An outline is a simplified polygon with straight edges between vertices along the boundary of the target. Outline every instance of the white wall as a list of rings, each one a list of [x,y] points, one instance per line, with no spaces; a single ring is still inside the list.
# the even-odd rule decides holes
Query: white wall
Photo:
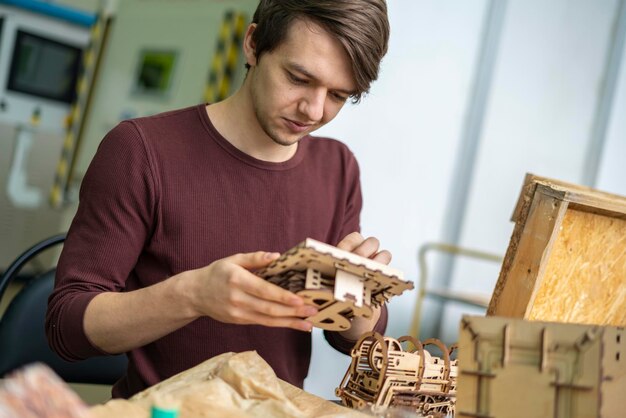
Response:
[[[620,195],[626,196],[626,88],[626,44],[622,53],[622,62],[620,75],[615,93],[612,115],[609,122],[606,140],[599,169],[596,188]]]
[[[441,233],[444,210],[471,81],[480,36],[485,0],[460,1],[440,1],[390,0],[389,5],[391,35],[389,51],[384,60],[379,80],[372,86],[371,93],[359,106],[347,105],[338,118],[317,133],[338,138],[350,146],[360,163],[364,201],[361,223],[363,234],[377,236],[383,245],[393,253],[392,265],[404,271],[407,278],[417,283],[417,253],[420,243],[437,239]],[[314,356],[305,388],[326,398],[334,398],[333,390],[340,383],[349,363],[349,357],[339,355],[324,342],[320,332],[316,331],[314,337]],[[417,292],[413,291],[395,299],[389,304],[390,318],[387,335],[399,337],[408,333]]]

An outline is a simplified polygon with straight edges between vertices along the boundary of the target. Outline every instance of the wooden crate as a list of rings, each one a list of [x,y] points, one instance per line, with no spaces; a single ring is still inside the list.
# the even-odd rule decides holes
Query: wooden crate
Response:
[[[459,345],[456,417],[495,417],[608,418],[624,416],[624,396],[626,392],[626,360],[624,351],[626,332],[622,327],[553,323],[498,317],[476,317],[464,316],[461,322]]]
[[[535,320],[621,326],[626,325],[626,198],[575,185],[535,176],[528,174],[512,218],[516,224],[510,242],[488,310],[488,315],[514,317]]]

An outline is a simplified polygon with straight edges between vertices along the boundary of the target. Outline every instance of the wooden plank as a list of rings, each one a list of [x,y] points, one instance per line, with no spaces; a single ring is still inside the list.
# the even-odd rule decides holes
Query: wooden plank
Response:
[[[537,184],[537,190],[547,195],[551,195],[568,202],[570,205],[578,210],[612,217],[622,219],[626,219],[626,199],[623,198],[619,199],[614,198],[610,195],[599,192],[593,193],[589,192],[569,191],[542,184]]]
[[[535,296],[535,287],[537,280],[541,279],[544,266],[544,260],[549,257],[551,246],[558,232],[558,228],[567,207],[567,202],[541,193],[535,193],[535,197],[530,201],[525,202],[524,206],[529,206],[528,210],[524,207],[514,230],[488,310],[488,315],[493,315],[515,317],[524,317],[528,305]],[[522,219],[524,212],[528,215]]]
[[[525,201],[532,199],[538,187],[545,193],[561,199],[568,202],[578,210],[602,214],[623,219],[626,219],[626,198],[622,196],[597,190],[584,186],[538,176],[527,172],[520,195],[512,216],[512,221],[517,222],[521,215],[523,205]]]

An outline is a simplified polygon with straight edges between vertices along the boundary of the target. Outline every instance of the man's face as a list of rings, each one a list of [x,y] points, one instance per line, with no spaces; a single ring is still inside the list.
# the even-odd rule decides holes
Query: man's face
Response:
[[[262,129],[275,143],[287,146],[295,144],[299,139],[324,125],[333,119],[356,88],[348,55],[339,42],[318,25],[307,21],[296,20],[292,24],[283,43],[271,52],[265,52],[258,61],[253,54],[246,53],[251,68],[248,75],[252,102],[255,114]]]

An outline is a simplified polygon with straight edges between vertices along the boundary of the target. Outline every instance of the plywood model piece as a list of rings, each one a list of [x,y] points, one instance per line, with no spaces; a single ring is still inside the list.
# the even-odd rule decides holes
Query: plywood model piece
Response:
[[[440,340],[432,339],[421,342],[413,337],[405,336],[398,339],[383,336],[375,332],[364,333],[351,351],[352,361],[340,385],[336,390],[336,395],[341,399],[343,404],[352,408],[363,410],[370,409],[377,413],[389,409],[399,408],[416,412],[425,417],[442,417],[454,413],[458,364],[456,359],[450,359],[457,346],[448,349]],[[436,357],[423,348],[429,345],[435,345],[440,349],[443,358]]]
[[[515,317],[536,320],[622,326],[626,325],[626,198],[570,184],[531,175],[527,175],[512,220],[516,223],[488,311],[488,315]]]
[[[315,306],[319,313],[306,319],[315,326],[326,330],[343,331],[350,328],[352,318],[356,316],[369,318],[373,315],[372,307],[380,306],[391,298],[413,288],[412,281],[404,281],[402,272],[386,265],[309,238],[300,244],[284,253],[267,267],[254,273],[279,286],[302,296],[307,304]]]
[[[478,317],[466,316],[462,318],[459,342],[459,370],[456,413],[456,417],[506,417],[581,418],[585,417],[604,418],[624,416],[624,397],[626,393],[626,361],[624,357],[626,332],[623,327],[541,322],[499,317]]]

